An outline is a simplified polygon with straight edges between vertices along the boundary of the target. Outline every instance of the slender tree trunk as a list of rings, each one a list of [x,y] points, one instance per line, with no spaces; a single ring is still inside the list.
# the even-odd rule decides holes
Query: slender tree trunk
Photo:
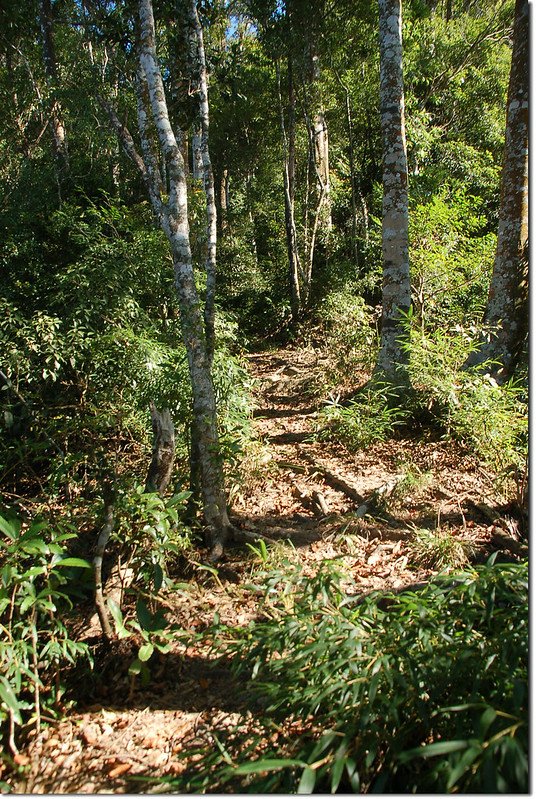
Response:
[[[349,148],[348,146],[351,188],[352,227],[352,245],[354,260],[356,267],[360,265],[358,242],[357,241],[357,212],[355,176],[355,159],[353,137],[353,125],[350,101],[350,93],[348,88],[344,85],[345,95],[346,115],[349,140]]]
[[[497,246],[484,323],[490,333],[482,335],[479,348],[467,361],[467,366],[479,365],[490,360],[495,361],[490,370],[498,380],[503,381],[510,376],[517,363],[526,337],[528,325],[528,178],[529,24],[529,0],[516,0],[512,58],[508,93],[505,144],[501,184],[501,197]]]
[[[220,200],[220,224],[221,232],[224,233],[228,230],[228,211],[229,189],[228,170],[224,168],[221,173],[219,194]]]
[[[161,149],[166,157],[170,186],[169,196],[166,203],[156,199],[156,208],[172,249],[176,283],[181,314],[181,329],[187,353],[193,396],[193,413],[197,432],[203,506],[208,542],[212,547],[212,556],[217,557],[222,551],[230,527],[226,509],[223,474],[219,451],[215,397],[200,301],[195,282],[189,235],[187,190],[184,159],[170,123],[161,72],[156,53],[154,20],[151,0],[138,0],[141,27],[140,44],[140,67],[146,79],[151,110]],[[153,191],[151,197],[156,197],[157,192]]]
[[[288,135],[285,124],[283,104],[281,93],[281,80],[279,63],[276,64],[278,82],[281,126],[284,154],[284,172],[285,222],[289,272],[289,280],[292,322],[297,322],[301,309],[301,299],[299,275],[300,271],[300,266],[294,210],[295,178],[295,100],[292,65],[292,61],[289,55],[287,84],[288,92]]]
[[[329,140],[327,124],[323,110],[315,114],[313,122],[314,138],[315,160],[320,195],[322,199],[322,205],[321,220],[327,231],[331,231],[332,227],[331,204],[331,194],[329,164]]]
[[[215,342],[215,305],[217,266],[216,260],[217,246],[217,219],[214,178],[209,149],[209,118],[208,85],[203,33],[198,13],[196,0],[190,0],[188,11],[189,22],[192,35],[191,55],[193,59],[192,65],[192,75],[198,102],[198,116],[201,130],[200,151],[202,166],[202,174],[206,199],[207,229],[206,282],[206,290],[204,314],[207,355],[211,367],[213,361]]]
[[[408,337],[402,316],[409,311],[411,298],[408,250],[408,178],[404,115],[404,94],[403,89],[401,0],[379,0],[380,22],[380,105],[383,140],[383,209],[382,232],[383,267],[383,290],[381,343],[376,368],[376,374],[394,385],[406,386],[409,381],[407,368],[408,356],[402,345]]]
[[[202,140],[202,129],[199,121],[194,124],[192,130],[192,177],[196,180],[203,180]]]
[[[51,0],[40,0],[40,21],[44,67],[50,98],[50,120],[54,153],[59,198],[61,202],[67,192],[70,179],[70,167],[66,131],[61,106],[56,94],[58,75],[53,30],[53,16]]]

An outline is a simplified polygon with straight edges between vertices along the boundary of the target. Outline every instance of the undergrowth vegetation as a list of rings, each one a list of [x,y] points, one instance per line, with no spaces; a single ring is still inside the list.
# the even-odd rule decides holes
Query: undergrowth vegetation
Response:
[[[82,659],[92,662],[88,645],[77,641],[69,629],[69,617],[74,606],[84,595],[85,576],[91,565],[79,558],[69,556],[67,543],[76,537],[74,525],[64,522],[53,526],[42,518],[23,525],[19,519],[0,517],[0,563],[0,730],[5,731],[12,752],[16,752],[20,729],[39,729],[43,720],[49,721],[64,712],[65,683],[63,676],[64,669]]]
[[[485,566],[440,575],[425,587],[396,594],[376,592],[363,597],[349,595],[341,586],[341,575],[336,563],[325,562],[315,577],[308,579],[296,565],[258,575],[254,589],[264,591],[263,620],[244,629],[215,628],[239,678],[245,680],[249,698],[257,710],[254,732],[221,736],[203,751],[203,770],[190,778],[189,790],[215,789],[258,793],[299,792],[522,792],[528,789],[528,704],[527,681],[528,653],[528,564],[497,564],[491,558]],[[292,724],[293,736],[284,735],[287,724]]]
[[[427,427],[438,430],[444,437],[458,442],[475,455],[496,475],[499,486],[509,495],[515,490],[511,475],[523,473],[526,468],[528,445],[528,379],[523,374],[500,385],[484,367],[478,370],[464,368],[465,361],[474,347],[475,330],[458,324],[447,330],[427,327],[411,315],[406,319],[411,341],[407,347],[412,390],[401,398],[393,388],[373,378],[351,398],[343,400],[332,393],[319,414],[316,436],[320,440],[338,440],[353,452],[396,435],[396,430]],[[339,345],[344,349],[344,342],[341,338]]]

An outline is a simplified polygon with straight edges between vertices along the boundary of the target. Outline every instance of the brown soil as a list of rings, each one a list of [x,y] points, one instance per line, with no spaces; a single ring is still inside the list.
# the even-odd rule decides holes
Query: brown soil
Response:
[[[258,382],[255,426],[265,445],[258,459],[256,474],[234,493],[232,521],[239,530],[293,543],[279,546],[281,556],[301,564],[306,574],[313,574],[324,559],[339,558],[356,590],[395,589],[430,578],[434,572],[411,561],[410,532],[413,527],[434,529],[438,525],[472,544],[476,559],[483,559],[505,536],[505,520],[486,518],[498,504],[491,476],[472,458],[450,442],[424,438],[420,430],[351,454],[335,442],[312,441],[318,406],[309,396],[320,365],[314,350],[288,350],[248,356],[251,372]],[[213,667],[213,655],[192,637],[187,645],[179,643],[151,667],[151,682],[146,688],[132,682],[127,671],[136,651],[132,642],[121,642],[103,655],[96,645],[98,682],[77,688],[77,709],[60,722],[53,722],[32,736],[16,758],[19,767],[17,775],[6,776],[14,793],[133,793],[154,791],[140,777],[162,778],[165,793],[167,780],[180,774],[199,757],[194,748],[212,738],[210,734],[239,724],[245,730],[256,722],[225,662]],[[246,587],[259,558],[246,546],[231,546],[219,565],[218,579],[192,563],[186,588],[166,597],[167,617],[192,633],[207,629],[216,611],[223,622],[246,625],[258,615],[260,597]],[[393,493],[382,506],[368,504],[366,518],[355,518],[360,498],[368,499],[373,491],[408,473],[409,464],[414,474],[425,475],[407,492]],[[84,634],[89,637],[98,631],[88,627]],[[341,490],[341,479],[351,490]]]

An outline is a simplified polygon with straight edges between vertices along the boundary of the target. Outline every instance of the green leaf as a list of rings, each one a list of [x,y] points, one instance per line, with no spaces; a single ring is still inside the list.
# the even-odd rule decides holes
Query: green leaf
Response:
[[[297,794],[308,794],[312,793],[316,782],[316,771],[308,766],[304,770],[297,789]]]
[[[138,658],[141,662],[145,662],[149,660],[152,655],[154,651],[154,646],[150,643],[146,643],[139,648],[138,654]]]
[[[30,540],[26,542],[20,547],[23,552],[27,554],[48,554],[50,550],[49,546],[46,542],[41,539],[36,538]]]
[[[136,676],[140,674],[143,668],[143,662],[137,657],[131,664],[128,671],[129,675]]]
[[[2,700],[12,713],[13,719],[17,724],[22,724],[22,719],[20,713],[20,704],[8,680],[2,676],[0,676],[0,699]]]
[[[0,531],[6,535],[12,540],[16,539],[18,535],[18,529],[15,522],[8,522],[4,517],[0,516]]]
[[[139,598],[136,603],[136,612],[140,625],[144,630],[148,631],[152,631],[153,622],[153,618],[144,600]]]
[[[163,570],[159,564],[154,564],[154,585],[155,591],[159,591],[162,585],[163,579]]]
[[[489,728],[496,718],[497,717],[497,713],[494,708],[490,706],[484,712],[480,718],[479,723],[479,728],[480,736],[484,738]]]
[[[130,635],[129,631],[125,627],[123,619],[123,615],[120,608],[116,602],[113,599],[109,598],[106,601],[109,609],[114,621],[116,628],[116,630],[120,638],[124,638]]]
[[[482,752],[482,746],[473,746],[466,751],[462,756],[451,772],[447,784],[447,791],[450,791],[458,781],[467,771],[472,764]]]
[[[354,758],[347,758],[345,764],[347,773],[352,789],[355,793],[359,792],[360,788],[360,777],[359,772],[357,768],[357,764]]]
[[[439,755],[449,754],[453,752],[462,751],[468,748],[472,744],[466,740],[454,740],[452,741],[442,741],[426,745],[409,750],[402,753],[398,756],[401,762],[407,762],[416,757],[433,757]]]
[[[266,760],[244,763],[237,767],[234,771],[235,774],[254,774],[269,771],[275,771],[291,767],[309,767],[303,761],[288,759],[266,759]]]
[[[332,794],[336,793],[344,770],[345,764],[345,759],[343,755],[336,760],[334,765],[332,769],[331,778],[331,783],[330,790]]]
[[[55,563],[53,567],[74,567],[87,568],[91,569],[92,565],[88,562],[80,558],[74,557],[67,557]]]

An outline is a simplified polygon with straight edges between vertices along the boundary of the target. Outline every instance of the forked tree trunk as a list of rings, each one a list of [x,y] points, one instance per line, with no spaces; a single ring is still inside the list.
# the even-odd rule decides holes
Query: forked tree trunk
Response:
[[[375,371],[376,376],[398,386],[406,386],[409,381],[407,366],[408,354],[403,347],[403,341],[408,337],[403,319],[409,310],[411,301],[408,247],[408,178],[405,131],[402,56],[402,33],[401,0],[379,0],[380,24],[380,105],[383,140],[383,209],[382,232],[383,270],[382,314],[381,344]]]
[[[146,80],[151,110],[160,146],[166,160],[170,186],[167,202],[155,199],[158,214],[171,246],[181,317],[181,329],[187,354],[193,397],[193,413],[198,439],[197,443],[200,463],[202,499],[208,542],[212,547],[212,557],[220,555],[230,527],[226,509],[222,463],[219,454],[215,397],[200,300],[196,286],[191,253],[189,233],[187,191],[184,160],[170,123],[161,72],[156,53],[154,20],[151,0],[139,0],[140,27],[140,68]],[[151,198],[156,197],[157,191],[152,191]]]
[[[490,360],[496,362],[489,367],[496,379],[503,381],[510,376],[517,363],[527,334],[528,324],[528,153],[529,47],[529,0],[517,0],[515,10],[513,49],[508,94],[505,145],[501,185],[501,197],[497,246],[484,323],[489,332],[481,336],[479,349],[470,356],[465,366],[475,366]]]

